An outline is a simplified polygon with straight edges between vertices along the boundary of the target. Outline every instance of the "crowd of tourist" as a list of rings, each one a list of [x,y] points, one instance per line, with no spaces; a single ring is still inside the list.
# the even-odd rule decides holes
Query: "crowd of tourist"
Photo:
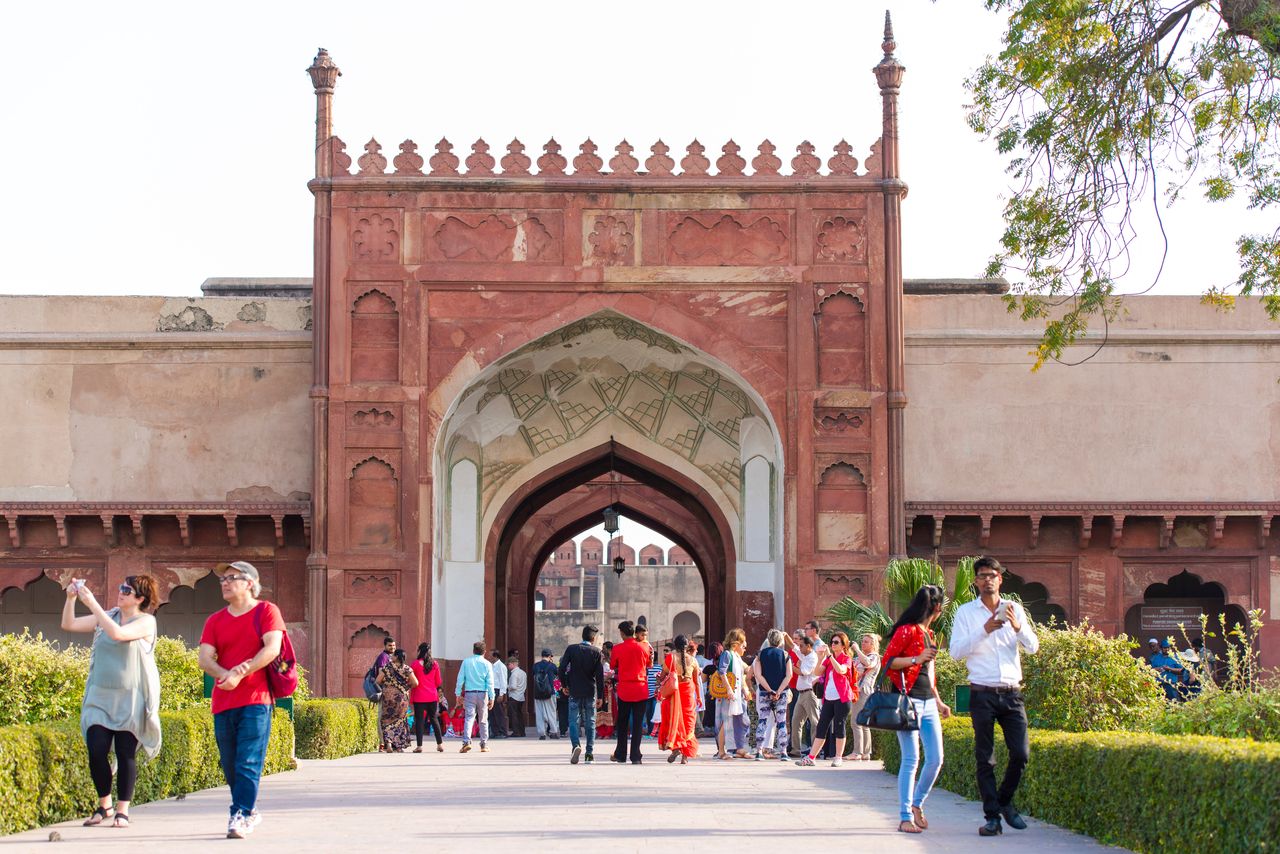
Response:
[[[390,636],[366,676],[366,692],[377,702],[381,751],[421,753],[428,733],[442,753],[446,736],[461,739],[460,752],[488,752],[490,739],[526,737],[525,703],[532,698],[539,740],[569,738],[569,763],[594,764],[596,741],[612,742],[609,762],[642,764],[644,739],[652,739],[668,763],[685,765],[704,754],[719,760],[793,760],[800,767],[872,758],[869,724],[896,731],[902,758],[898,778],[899,831],[918,834],[930,826],[923,810],[943,762],[942,720],[952,713],[938,692],[934,662],[939,646],[932,627],[945,603],[942,589],[926,584],[899,617],[882,655],[878,636],[866,633],[855,642],[842,630],[823,640],[816,620],[793,633],[770,628],[758,649],[748,650],[746,633],[737,627],[704,652],[694,640],[680,634],[656,652],[642,623],[620,622],[617,641],[602,641],[600,628],[589,624],[559,658],[544,648],[529,677],[513,649],[506,656],[478,641],[458,670],[450,705],[440,663],[423,642],[411,662]],[[157,600],[155,579],[136,574],[119,587],[116,607],[105,611],[81,579],[69,583],[62,621],[64,630],[95,633],[80,720],[99,806],[84,824],[128,827],[138,747],[151,757],[160,750],[159,683],[154,657],[157,627],[148,610]],[[283,620],[276,605],[262,600],[258,570],[245,561],[218,566],[225,607],[208,618],[200,640],[199,666],[215,680],[211,703],[222,768],[232,794],[227,836],[242,839],[262,820],[255,807],[271,726],[275,672],[265,670],[289,647]],[[1002,821],[1019,830],[1027,826],[1012,804],[1029,751],[1019,652],[1036,653],[1038,639],[1020,604],[998,596],[1003,572],[996,560],[981,557],[974,565],[980,597],[956,609],[949,652],[968,666],[979,790],[983,799],[985,837],[1002,833]],[[994,728],[1000,725],[1010,759],[1001,784],[995,780]],[[1151,666],[1181,680],[1186,656],[1163,661],[1158,647]],[[887,703],[898,709],[891,725],[876,715]],[[117,799],[111,802],[113,750]],[[75,616],[77,598],[91,614]]]

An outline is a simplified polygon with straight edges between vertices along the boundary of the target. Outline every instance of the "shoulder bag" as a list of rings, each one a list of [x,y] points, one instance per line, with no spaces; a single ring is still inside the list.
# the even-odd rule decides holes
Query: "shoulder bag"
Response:
[[[296,655],[287,630],[282,630],[280,650],[276,658],[265,669],[269,690],[273,700],[291,697],[297,689],[299,682],[299,676]],[[254,614],[255,628],[261,639],[261,608],[255,608]],[[261,607],[267,607],[269,603],[263,602]]]
[[[874,692],[868,698],[856,718],[856,724],[874,729],[893,731],[911,731],[919,729],[919,720],[917,712],[906,694],[884,689],[884,682],[889,678],[886,667]]]

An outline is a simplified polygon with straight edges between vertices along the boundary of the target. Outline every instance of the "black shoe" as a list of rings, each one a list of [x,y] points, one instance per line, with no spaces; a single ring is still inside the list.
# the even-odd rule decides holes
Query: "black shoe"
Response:
[[[592,753],[586,753],[584,761],[587,764],[594,764],[594,759]]]
[[[1001,813],[1005,821],[1011,827],[1017,830],[1023,830],[1027,829],[1027,824],[1015,807],[1012,804],[1001,807]]]
[[[637,765],[642,764],[642,759],[640,758],[635,758],[630,760],[631,764]]]
[[[577,747],[574,747],[572,753],[570,761],[571,763],[576,765],[579,761],[583,752],[581,746]]]
[[[988,820],[978,831],[979,835],[986,837],[1001,835],[1003,831],[1000,817],[996,817]]]
[[[547,736],[543,735],[539,735],[539,740],[547,740]]]

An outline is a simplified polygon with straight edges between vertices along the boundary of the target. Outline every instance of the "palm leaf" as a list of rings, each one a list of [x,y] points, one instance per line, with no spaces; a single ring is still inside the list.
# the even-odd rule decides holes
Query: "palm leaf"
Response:
[[[941,566],[926,558],[892,559],[885,568],[883,595],[889,606],[888,611],[878,602],[867,605],[848,597],[843,598],[828,609],[822,617],[837,630],[845,631],[850,637],[856,639],[867,633],[875,634],[887,641],[897,615],[902,613],[921,587],[927,584],[945,587],[945,574]],[[959,559],[950,593],[945,601],[942,614],[933,627],[943,647],[948,642],[956,608],[975,598],[973,556]]]

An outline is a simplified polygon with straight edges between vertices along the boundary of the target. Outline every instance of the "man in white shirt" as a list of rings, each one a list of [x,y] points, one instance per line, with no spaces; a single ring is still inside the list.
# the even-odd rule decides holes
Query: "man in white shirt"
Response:
[[[507,724],[507,707],[508,671],[500,651],[494,648],[491,652],[491,664],[493,672],[493,686],[495,697],[490,724],[491,738],[501,739],[509,736]]]
[[[816,731],[819,715],[819,700],[814,690],[814,671],[820,659],[812,641],[808,636],[802,636],[798,643],[799,660],[797,669],[796,692],[797,697],[790,724],[792,751],[807,755],[809,744],[805,737],[805,723],[809,724],[809,737]]]
[[[966,663],[971,690],[970,713],[975,736],[978,787],[982,797],[986,822],[978,831],[983,837],[1002,834],[1001,818],[1017,830],[1026,829],[1026,824],[1014,806],[1013,799],[1029,757],[1028,723],[1020,689],[1022,677],[1019,648],[1032,655],[1038,651],[1038,637],[1020,603],[999,597],[1004,569],[995,558],[981,557],[974,565],[979,598],[959,607],[955,614],[949,647],[950,656]],[[1008,766],[998,790],[995,781],[994,726],[999,723],[1009,754]]]
[[[519,659],[517,655],[512,655],[507,658],[507,666],[509,673],[507,693],[507,720],[511,737],[522,738],[526,736],[526,729],[524,711],[527,687],[527,674],[519,665]]]

